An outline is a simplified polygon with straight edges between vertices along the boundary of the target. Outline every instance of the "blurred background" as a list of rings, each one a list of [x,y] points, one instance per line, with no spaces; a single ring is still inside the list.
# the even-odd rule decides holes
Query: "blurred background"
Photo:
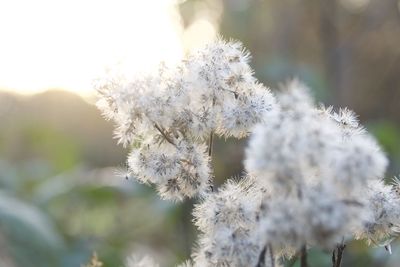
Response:
[[[167,266],[172,266],[188,257],[197,233],[191,224],[190,211],[193,203],[175,204],[159,200],[153,190],[115,175],[115,168],[124,163],[127,152],[112,139],[113,125],[102,118],[94,106],[95,98],[91,82],[105,73],[116,70],[129,74],[150,71],[162,60],[172,63],[180,60],[184,54],[219,36],[241,40],[252,54],[252,64],[257,78],[273,89],[288,78],[298,77],[311,87],[318,102],[351,108],[360,115],[361,121],[377,138],[392,161],[386,177],[400,174],[400,0],[151,0],[89,0],[85,1],[37,0],[0,0],[0,267],[72,267],[87,263],[94,250],[106,266],[122,266],[125,258],[133,253],[148,253]],[[397,267],[400,261],[400,245],[393,243],[393,255],[389,255],[383,248],[369,248],[361,242],[352,242],[346,249],[343,266],[364,267],[380,266]],[[227,139],[216,142],[213,163],[217,180],[221,183],[227,178],[242,173],[243,150],[246,142]],[[310,266],[330,266],[331,254],[323,251],[311,250]]]

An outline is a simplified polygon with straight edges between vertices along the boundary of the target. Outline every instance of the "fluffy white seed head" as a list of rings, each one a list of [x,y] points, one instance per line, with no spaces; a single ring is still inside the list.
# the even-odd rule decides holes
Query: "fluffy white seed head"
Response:
[[[199,266],[228,267],[255,266],[266,249],[280,256],[289,256],[305,245],[318,246],[329,249],[342,240],[354,234],[373,243],[387,245],[400,230],[400,188],[398,180],[392,185],[385,185],[380,179],[384,175],[387,165],[387,159],[374,138],[363,129],[353,111],[346,109],[316,108],[309,89],[298,80],[293,80],[281,86],[281,90],[273,97],[269,90],[257,81],[249,64],[250,55],[240,43],[218,40],[187,56],[178,66],[170,67],[162,64],[155,73],[130,79],[123,77],[112,78],[96,85],[100,98],[97,104],[106,119],[115,121],[115,136],[122,145],[132,148],[127,161],[129,176],[136,177],[140,182],[154,185],[163,199],[182,200],[187,197],[202,196],[202,202],[196,206],[194,212],[195,224],[200,232],[198,246],[193,255],[193,262],[187,262],[180,266]],[[252,133],[246,152],[245,167],[249,175],[238,182],[229,181],[216,192],[209,191],[212,178],[208,142],[213,134],[223,137],[245,138]],[[159,266],[148,258],[131,260],[129,267]],[[266,266],[277,266],[277,261],[265,261]]]
[[[328,169],[332,159],[332,154],[337,148],[337,143],[341,141],[339,130],[331,120],[319,115],[319,113],[311,104],[310,98],[302,87],[295,88],[292,81],[289,88],[280,93],[278,99],[283,99],[287,102],[287,106],[282,107],[274,112],[269,112],[265,117],[265,123],[261,123],[255,128],[246,151],[245,167],[248,172],[260,178],[265,185],[277,194],[287,191],[297,190],[296,188],[315,179],[313,179],[316,175],[329,176]],[[295,101],[307,101],[305,103]]]
[[[362,239],[366,239],[369,244],[380,245],[384,246],[389,245],[392,240],[400,233],[400,203],[399,186],[397,180],[391,185],[385,184],[384,180],[376,180],[368,182],[368,189],[365,194],[364,197],[369,213],[367,219],[365,219],[363,226],[356,231],[356,238]]]
[[[336,152],[337,154],[332,165],[333,172],[335,173],[336,178],[342,181],[349,186],[354,186],[359,187],[362,183],[366,184],[367,180],[375,180],[384,176],[388,163],[387,157],[386,157],[373,137],[366,134],[354,135],[352,137],[344,139]]]
[[[100,97],[97,105],[107,119],[114,120],[115,126],[114,137],[125,147],[131,147],[132,151],[128,158],[128,164],[133,175],[141,182],[154,184],[163,198],[179,200],[201,194],[207,190],[211,174],[206,144],[213,134],[227,137],[231,136],[239,138],[246,136],[254,125],[264,120],[264,115],[275,108],[275,101],[268,89],[256,81],[249,65],[249,54],[240,43],[218,40],[188,55],[181,63],[173,67],[162,64],[156,72],[131,78],[115,76],[98,83],[96,87]]]
[[[376,141],[361,128],[354,114],[346,109],[334,113],[332,108],[316,108],[309,94],[309,90],[302,84],[296,80],[289,83],[278,93],[277,98],[279,107],[273,112],[268,113],[264,122],[256,126],[246,150],[245,168],[256,179],[256,183],[269,190],[270,197],[264,200],[262,208],[260,229],[264,234],[264,242],[270,242],[280,249],[293,248],[298,249],[306,244],[330,248],[343,239],[352,235],[356,229],[360,227],[369,214],[370,207],[366,206],[367,201],[361,197],[366,192],[368,181],[373,181],[383,176],[387,165],[387,160]]]
[[[198,266],[236,266],[240,267],[249,266],[255,266],[258,260],[262,247],[259,236],[256,230],[258,226],[258,213],[260,205],[260,194],[256,194],[249,179],[245,179],[239,183],[231,182],[226,183],[217,193],[213,193],[206,197],[202,203],[196,206],[194,212],[195,222],[201,234],[197,249],[194,254],[195,262],[199,264]]]

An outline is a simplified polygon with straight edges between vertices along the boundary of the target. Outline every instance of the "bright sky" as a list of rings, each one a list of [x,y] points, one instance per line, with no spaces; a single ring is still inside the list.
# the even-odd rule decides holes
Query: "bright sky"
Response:
[[[0,88],[22,93],[33,93],[52,88],[60,88],[76,92],[82,95],[89,95],[92,91],[92,81],[103,73],[106,68],[112,68],[117,64],[126,72],[150,70],[161,60],[172,61],[179,60],[183,53],[181,37],[182,31],[179,15],[172,0],[16,0],[0,0]]]

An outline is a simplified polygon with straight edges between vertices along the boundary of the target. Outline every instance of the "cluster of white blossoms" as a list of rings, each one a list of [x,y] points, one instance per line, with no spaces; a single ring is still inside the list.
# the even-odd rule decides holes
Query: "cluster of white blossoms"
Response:
[[[306,87],[297,81],[291,81],[277,94],[280,110],[275,114],[269,114],[268,123],[257,125],[246,152],[247,156],[245,163],[247,171],[268,189],[272,201],[294,202],[293,205],[301,205],[293,211],[324,215],[324,210],[331,214],[341,214],[339,218],[344,216],[342,207],[349,207],[348,212],[358,212],[358,207],[363,206],[362,196],[367,188],[368,181],[375,180],[383,177],[387,164],[387,160],[374,139],[364,130],[359,125],[353,112],[345,109],[335,113],[332,108],[315,108]],[[328,223],[320,225],[328,229],[318,229],[326,232],[322,246],[330,246],[345,234],[332,229],[340,228],[344,230],[353,228],[347,226],[339,227],[334,220],[328,220],[332,225]],[[317,217],[311,217],[312,221],[304,224],[311,226],[310,233],[316,230],[314,223],[319,224]],[[315,237],[309,236],[304,240],[298,240],[302,242],[318,239],[318,230]],[[338,237],[331,239],[327,233],[334,233]],[[303,228],[298,236],[304,235],[307,231]],[[347,224],[353,221],[340,219]],[[292,214],[296,217],[305,217],[298,214]]]
[[[382,180],[388,163],[386,157],[373,137],[359,125],[356,115],[348,109],[340,109],[337,113],[332,108],[316,107],[306,86],[295,80],[284,85],[276,95],[278,105],[274,111],[265,114],[264,122],[256,126],[250,139],[246,154],[245,165],[248,175],[237,183],[230,181],[217,192],[211,193],[196,208],[194,214],[196,224],[201,233],[198,247],[193,254],[197,266],[278,266],[277,259],[291,257],[303,249],[314,247],[332,250],[338,245],[352,238],[365,239],[370,243],[386,246],[390,250],[390,243],[400,230],[400,189],[398,179],[392,184],[385,184]]]
[[[245,137],[256,123],[262,122],[265,113],[274,108],[274,99],[269,91],[253,77],[253,73],[248,63],[249,55],[239,43],[218,41],[190,55],[177,66],[171,67],[161,65],[157,73],[131,79],[116,77],[100,82],[97,86],[100,98],[97,104],[106,118],[114,121],[116,125],[115,136],[124,146],[130,146],[132,150],[128,158],[129,173],[143,183],[155,184],[163,198],[178,200],[205,192],[209,188],[212,175],[210,164],[211,146],[213,134],[225,137]]]
[[[383,180],[372,181],[368,184],[368,188],[364,197],[366,201],[367,208],[370,212],[362,228],[358,229],[356,233],[356,238],[361,239],[366,239],[369,244],[384,246],[391,252],[390,248],[390,244],[400,232],[400,186],[399,181],[396,177],[391,184],[385,184]]]
[[[237,183],[230,181],[220,188],[218,193],[211,194],[199,205],[194,210],[195,223],[201,233],[198,243],[198,247],[193,256],[196,266],[256,266],[262,248],[261,239],[257,231],[259,219],[258,212],[262,201],[260,191],[254,188],[255,184],[249,179],[245,178]]]
[[[200,194],[201,201],[194,209],[194,221],[201,234],[190,260],[180,267],[255,267],[280,266],[280,259],[294,256],[310,247],[333,249],[351,239],[365,239],[369,243],[385,246],[390,252],[390,243],[400,231],[400,184],[398,180],[386,185],[383,180],[388,161],[375,139],[359,123],[355,113],[347,109],[335,110],[331,107],[316,106],[307,87],[296,79],[283,85],[275,97],[254,78],[248,63],[249,55],[238,43],[218,41],[190,55],[176,67],[170,69],[163,65],[156,74],[133,79],[113,79],[99,85],[98,90],[101,96],[98,105],[107,119],[112,119],[116,124],[115,135],[124,146],[130,146],[131,152],[128,158],[129,173],[143,183],[154,184],[163,198],[178,200]],[[229,180],[216,191],[210,190],[212,175],[210,160],[213,135],[241,138],[251,134],[244,161],[247,175],[238,181]],[[145,257],[142,261],[149,266],[159,266]],[[139,259],[132,267],[144,266]]]

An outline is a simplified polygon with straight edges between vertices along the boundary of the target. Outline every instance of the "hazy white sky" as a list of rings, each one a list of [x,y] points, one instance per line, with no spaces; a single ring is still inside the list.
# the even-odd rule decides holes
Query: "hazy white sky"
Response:
[[[180,16],[176,11],[173,0],[20,0],[0,0],[0,88],[11,90],[22,93],[31,93],[53,88],[61,88],[79,93],[83,95],[90,94],[92,86],[92,81],[102,73],[106,67],[113,67],[116,63],[121,63],[122,69],[131,71],[152,69],[160,60],[166,60],[177,61],[182,55],[182,49]]]

